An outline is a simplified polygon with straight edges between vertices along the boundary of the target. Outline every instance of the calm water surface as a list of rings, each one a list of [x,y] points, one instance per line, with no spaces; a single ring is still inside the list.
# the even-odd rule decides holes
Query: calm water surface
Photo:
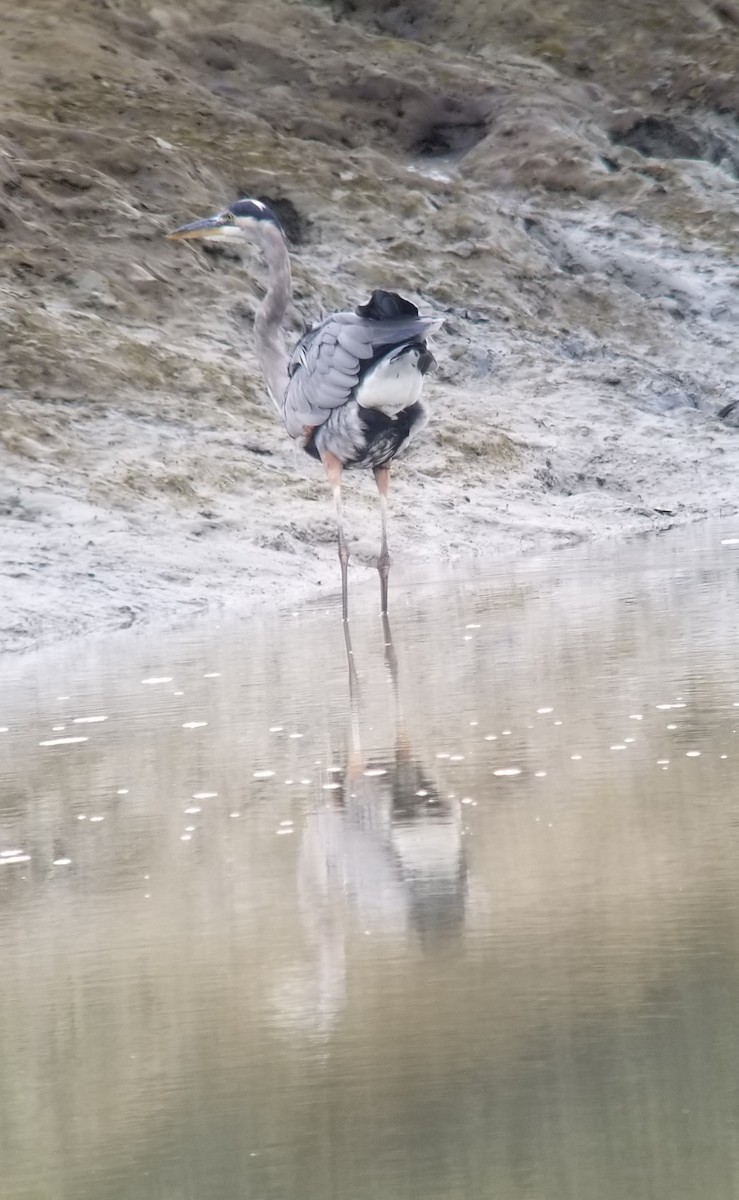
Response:
[[[615,549],[579,551],[393,591],[392,648],[376,614],[374,590],[355,593],[353,631],[358,684],[352,706],[338,610],[317,607],[164,635],[124,636],[5,664],[0,711],[0,1190],[3,1200],[503,1200],[723,1200],[739,1196],[739,528],[712,527]]]

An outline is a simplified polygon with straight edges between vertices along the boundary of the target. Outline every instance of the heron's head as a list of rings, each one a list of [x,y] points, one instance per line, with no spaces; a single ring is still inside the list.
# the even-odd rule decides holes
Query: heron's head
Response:
[[[281,229],[279,222],[270,208],[261,201],[253,199],[240,199],[213,216],[182,226],[166,236],[173,240],[203,240],[233,243],[241,238],[252,236],[269,225]]]

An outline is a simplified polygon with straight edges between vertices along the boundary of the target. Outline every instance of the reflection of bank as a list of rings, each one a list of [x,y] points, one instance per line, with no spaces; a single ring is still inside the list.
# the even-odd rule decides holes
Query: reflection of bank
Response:
[[[321,975],[328,990],[321,993],[329,1009],[342,1006],[337,991],[343,994],[345,904],[364,930],[376,934],[416,932],[425,950],[431,950],[435,941],[460,929],[465,915],[466,865],[458,800],[442,796],[428,769],[414,753],[403,720],[397,659],[388,620],[384,617],[385,656],[392,696],[394,746],[383,755],[366,755],[362,743],[363,706],[347,630],[350,713],[346,767],[328,783],[324,801],[306,820],[300,854],[299,878],[301,906],[307,927],[320,947]]]

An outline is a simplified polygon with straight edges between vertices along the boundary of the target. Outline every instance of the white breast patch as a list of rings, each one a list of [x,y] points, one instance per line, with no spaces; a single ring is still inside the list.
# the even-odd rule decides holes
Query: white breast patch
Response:
[[[416,403],[420,397],[424,378],[418,369],[419,350],[414,348],[409,351],[401,352],[395,351],[378,361],[364,377],[356,393],[357,402],[363,407],[380,410],[388,416],[394,417],[403,410]]]

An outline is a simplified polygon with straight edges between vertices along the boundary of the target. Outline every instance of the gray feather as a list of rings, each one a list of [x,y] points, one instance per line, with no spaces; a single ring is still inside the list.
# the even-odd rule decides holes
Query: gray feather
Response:
[[[350,400],[357,383],[363,363],[374,357],[386,347],[422,339],[439,327],[442,321],[431,317],[407,317],[389,320],[369,320],[350,311],[333,315],[309,331],[293,351],[288,366],[289,379],[283,402],[283,414],[287,432],[293,437],[301,436],[305,427],[321,426],[335,410]]]
[[[333,361],[336,367],[350,376],[356,377],[358,374],[358,365],[356,356],[352,354],[342,347],[338,342],[334,351]]]

